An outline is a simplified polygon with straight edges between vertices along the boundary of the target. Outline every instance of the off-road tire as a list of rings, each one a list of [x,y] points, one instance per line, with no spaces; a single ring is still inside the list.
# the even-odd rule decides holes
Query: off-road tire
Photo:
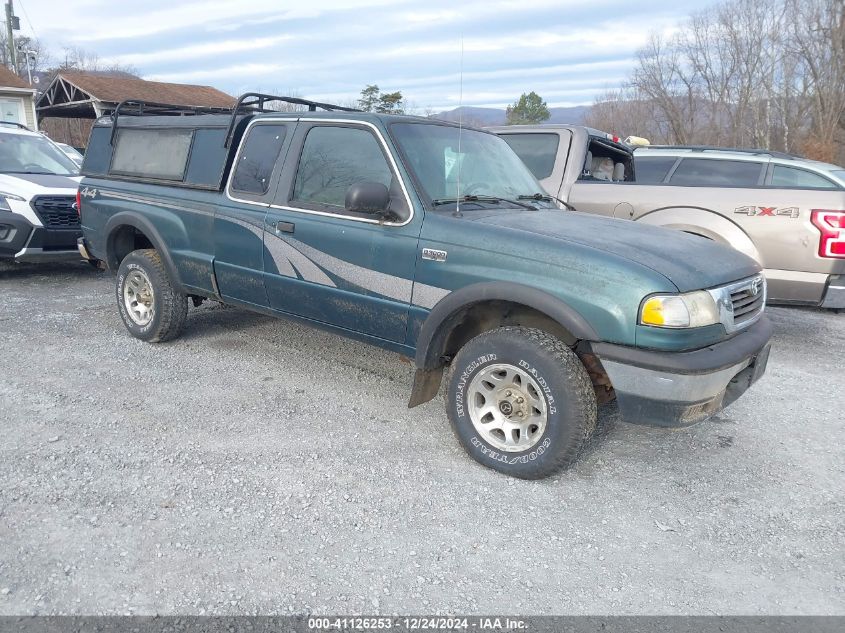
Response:
[[[118,269],[116,285],[116,296],[120,314],[125,326],[131,335],[144,341],[152,343],[165,342],[178,337],[186,321],[188,308],[187,295],[176,291],[159,254],[153,249],[140,249],[132,252],[123,259]],[[124,287],[128,276],[134,270],[140,270],[149,280],[153,293],[152,317],[148,324],[139,325],[129,316],[124,299]]]
[[[587,371],[574,352],[561,340],[541,330],[521,327],[503,327],[480,334],[466,343],[453,360],[446,398],[447,414],[457,437],[470,456],[481,464],[508,475],[524,479],[541,479],[566,468],[575,462],[582,448],[595,429],[597,417],[596,397]],[[522,369],[542,387],[541,397],[545,399],[547,416],[545,430],[531,447],[521,452],[504,451],[487,441],[474,425],[470,415],[469,389],[474,377],[493,365],[511,365]]]

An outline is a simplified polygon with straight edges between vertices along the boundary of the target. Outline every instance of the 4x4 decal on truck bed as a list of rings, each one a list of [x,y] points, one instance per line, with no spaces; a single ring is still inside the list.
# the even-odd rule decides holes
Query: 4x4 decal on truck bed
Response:
[[[800,216],[800,211],[798,207],[774,207],[752,206],[744,206],[735,209],[734,213],[747,215],[751,217],[760,217],[764,216],[773,217],[777,216],[788,217],[795,219]]]

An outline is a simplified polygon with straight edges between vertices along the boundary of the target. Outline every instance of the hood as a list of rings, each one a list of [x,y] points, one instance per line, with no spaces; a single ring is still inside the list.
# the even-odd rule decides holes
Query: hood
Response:
[[[566,211],[550,210],[531,212],[482,214],[468,219],[489,225],[504,227],[582,245],[621,257],[651,269],[666,277],[682,292],[713,287],[748,277],[760,271],[760,266],[751,258],[731,248],[701,237],[675,230],[638,224],[632,221]]]
[[[82,176],[65,176],[50,174],[22,174],[0,173],[0,191],[21,196],[28,200],[37,195],[75,195]]]

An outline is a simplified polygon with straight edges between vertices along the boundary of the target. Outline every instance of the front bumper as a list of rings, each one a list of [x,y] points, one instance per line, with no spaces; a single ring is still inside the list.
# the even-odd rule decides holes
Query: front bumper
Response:
[[[599,358],[614,388],[623,420],[631,423],[673,427],[689,425],[706,419],[734,401],[764,374],[768,360],[772,327],[765,315],[752,326],[726,341],[698,350],[686,352],[660,352],[603,343],[591,344],[591,352]]]
[[[34,227],[30,222],[21,216],[13,213],[5,212],[0,212],[0,258],[14,258],[17,253],[23,249],[30,239],[32,235]]]
[[[81,236],[81,229],[53,229],[33,225],[27,219],[12,213],[2,213],[0,217],[0,258],[10,258],[20,262],[76,260],[80,258],[76,243],[77,239]]]

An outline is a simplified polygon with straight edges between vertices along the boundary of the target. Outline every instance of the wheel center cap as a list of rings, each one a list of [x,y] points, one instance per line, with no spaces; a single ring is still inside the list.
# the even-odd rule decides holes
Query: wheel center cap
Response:
[[[513,412],[513,405],[508,401],[503,401],[499,403],[499,411],[506,416],[510,416]]]

